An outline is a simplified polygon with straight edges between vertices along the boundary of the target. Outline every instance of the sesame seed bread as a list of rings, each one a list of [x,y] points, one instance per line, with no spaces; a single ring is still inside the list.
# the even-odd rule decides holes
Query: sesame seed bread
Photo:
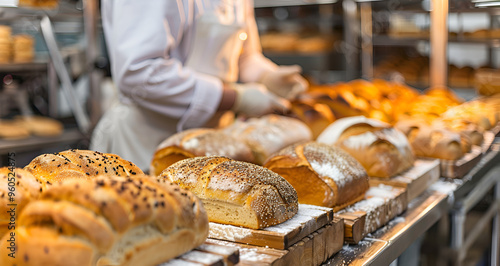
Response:
[[[404,134],[392,127],[386,123],[360,116],[339,119],[322,132],[316,141],[330,145],[335,145],[346,151],[358,161],[365,169],[369,176],[385,178],[391,177],[404,171],[413,166],[415,158],[407,138]]]
[[[16,221],[18,216],[21,211],[29,202],[38,198],[43,189],[45,189],[45,184],[41,184],[31,173],[19,168],[10,169],[6,167],[2,167],[0,170],[0,238],[6,233],[10,231],[9,224],[11,218],[10,209],[14,206],[10,206],[7,204],[17,204],[15,207],[14,223]],[[9,181],[13,181],[11,188],[16,189],[13,191],[9,191]],[[13,197],[14,201],[10,201],[11,197],[8,192],[13,192]]]
[[[298,210],[298,202],[296,190],[282,177],[266,168],[249,163],[232,160],[228,158],[217,156],[210,156],[186,159],[178,162],[165,169],[158,178],[163,182],[172,182],[192,192],[202,200],[210,221],[224,224],[228,224],[255,229],[259,229],[284,222],[294,216]]]
[[[24,169],[30,172],[39,179],[49,184],[65,179],[72,178],[90,179],[100,174],[122,176],[130,176],[143,173],[142,170],[132,163],[123,159],[117,155],[97,152],[88,150],[77,150],[73,149],[57,153],[41,155],[32,160]]]
[[[162,142],[158,147],[153,157],[150,167],[150,175],[157,176],[166,168],[177,161],[198,156],[207,156],[214,155],[225,156],[236,160],[243,161],[252,162],[254,159],[252,152],[245,142],[239,140],[235,137],[227,134],[219,130],[199,128],[183,131],[173,135]]]
[[[260,118],[252,118],[244,122],[238,121],[232,125],[224,129],[224,131],[233,136],[246,142],[253,152],[255,159],[255,163],[262,165],[268,157],[282,149],[292,144],[312,140],[312,133],[308,126],[300,120],[293,118],[276,115],[267,115]]]
[[[346,152],[337,147],[315,142],[309,142],[307,143],[297,144],[287,147],[268,159],[264,166],[284,177],[297,191],[299,203],[315,205],[333,208],[337,210],[361,200],[369,187],[368,175],[362,165]]]
[[[30,202],[21,213],[18,223],[16,261],[6,256],[0,257],[0,265],[156,265],[175,257],[203,243],[208,235],[208,218],[200,201],[191,192],[183,190],[176,185],[166,182],[161,183],[145,175],[139,175],[134,177],[100,176],[90,180],[80,179],[69,179],[53,184],[42,194],[39,200]],[[0,247],[5,250],[7,241],[3,239]]]

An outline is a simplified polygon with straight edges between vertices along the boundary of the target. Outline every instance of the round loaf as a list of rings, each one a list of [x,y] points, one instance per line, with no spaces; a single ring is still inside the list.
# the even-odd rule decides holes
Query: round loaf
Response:
[[[140,175],[133,178],[113,176],[99,176],[91,180],[71,179],[53,184],[42,194],[39,200],[30,202],[23,211],[18,222],[16,260],[5,256],[0,257],[0,265],[30,265],[34,262],[38,265],[157,265],[181,254],[203,243],[208,234],[208,221],[206,213],[200,201],[191,193],[169,183],[160,183],[146,175]],[[3,250],[8,243],[4,237],[1,243]]]
[[[202,128],[183,131],[173,135],[162,142],[158,147],[153,157],[150,168],[150,173],[156,177],[166,168],[177,161],[198,156],[208,156],[213,155],[226,156],[235,160],[251,162],[254,160],[252,152],[248,146],[242,141],[221,131],[212,129],[200,129]]]
[[[77,150],[73,149],[57,153],[41,155],[32,160],[24,169],[30,172],[39,179],[48,184],[54,183],[60,180],[72,178],[90,179],[100,174],[122,176],[130,176],[144,173],[137,166],[130,162],[123,159],[117,155],[97,152],[88,150]]]
[[[224,129],[224,131],[233,136],[246,142],[253,152],[256,164],[262,165],[268,157],[285,147],[295,143],[312,140],[312,133],[308,126],[299,120],[294,118],[287,117],[276,115],[267,115],[260,118],[252,118],[245,122],[239,121]]]
[[[11,222],[11,213],[15,214],[12,218],[15,223],[20,213],[29,202],[38,198],[40,194],[45,188],[45,184],[36,179],[31,173],[19,168],[14,168],[2,167],[0,170],[0,238],[5,234],[13,229],[12,224],[9,227],[9,222]],[[15,212],[10,212],[11,208],[15,208]],[[9,188],[14,189],[14,191],[10,191]],[[13,196],[8,194],[12,192]],[[16,204],[14,205],[8,205],[10,204]]]
[[[229,224],[251,228],[258,229],[281,223],[293,217],[298,212],[298,202],[296,190],[282,177],[266,168],[249,163],[232,160],[228,158],[215,156],[197,157],[179,161],[163,171],[159,178],[164,182],[173,182],[183,188],[191,191],[202,200],[210,221],[225,224]]]
[[[337,210],[354,203],[362,199],[369,186],[368,176],[362,165],[347,153],[339,148],[328,145],[315,142],[307,142],[309,143],[297,144],[288,147],[282,150],[267,160],[264,166],[285,178],[297,191],[299,203],[323,206],[333,208]]]

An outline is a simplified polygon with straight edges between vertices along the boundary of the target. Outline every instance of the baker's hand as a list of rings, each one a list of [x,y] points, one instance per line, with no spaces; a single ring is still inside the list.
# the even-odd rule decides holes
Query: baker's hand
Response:
[[[256,117],[271,113],[274,111],[282,113],[286,112],[290,107],[290,102],[271,93],[267,89],[264,85],[256,83],[247,83],[243,84],[231,84],[237,93],[234,105],[232,109],[233,111],[243,113],[251,117]]]
[[[291,100],[295,99],[299,94],[307,90],[308,84],[306,80],[300,75],[301,67],[297,65],[290,66],[280,66],[275,70],[270,72],[266,72],[261,79],[261,83],[265,85],[269,90],[277,95],[286,99]]]

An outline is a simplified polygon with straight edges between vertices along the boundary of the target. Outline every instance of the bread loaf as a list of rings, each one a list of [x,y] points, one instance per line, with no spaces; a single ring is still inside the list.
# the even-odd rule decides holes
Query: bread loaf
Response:
[[[208,234],[208,220],[201,202],[189,192],[181,189],[177,186],[166,183],[161,184],[147,176],[141,175],[133,178],[100,176],[91,180],[71,179],[53,184],[42,194],[39,200],[31,202],[25,207],[19,219],[16,234],[17,247],[15,260],[4,255],[0,259],[1,265],[146,265],[156,265],[175,257],[203,243]],[[0,247],[5,251],[7,240],[3,239]]]
[[[312,133],[312,138],[316,139],[323,130],[335,120],[335,118],[330,108],[326,104],[315,103],[311,100],[300,100],[292,103],[292,107],[291,109],[293,117],[295,117],[306,124],[310,129]]]
[[[163,171],[159,178],[165,182],[173,182],[185,189],[190,190],[202,200],[210,221],[224,224],[228,224],[256,229],[262,228],[281,223],[293,217],[298,212],[298,203],[296,191],[286,180],[277,174],[263,167],[244,162],[236,161],[223,157],[212,156],[208,157],[198,157],[179,161]]]
[[[292,144],[304,141],[310,141],[312,138],[311,130],[302,122],[296,119],[277,115],[267,115],[260,118],[252,118],[245,122],[239,121],[223,130],[233,136],[246,142],[252,150],[255,159],[255,163],[262,165],[269,156],[287,146]]]
[[[57,153],[41,155],[32,160],[24,169],[30,172],[39,179],[48,184],[54,183],[60,180],[71,178],[76,178],[89,179],[100,174],[106,175],[129,176],[143,173],[137,166],[130,162],[123,159],[117,155],[97,152],[86,150],[77,150],[73,149]]]
[[[457,133],[441,128],[434,128],[423,123],[419,123],[414,121],[409,120],[407,121],[401,121],[396,124],[395,127],[402,131],[407,136],[410,143],[416,156],[436,158],[447,160],[456,160],[462,157],[470,148],[470,146],[464,136],[463,138]]]
[[[10,222],[16,223],[19,214],[22,210],[29,202],[38,198],[43,189],[45,189],[45,184],[41,184],[31,173],[19,168],[12,168],[4,167],[0,169],[0,238],[6,233],[14,229],[13,224],[9,225]],[[16,208],[12,213],[11,208]]]
[[[413,166],[414,156],[406,136],[386,123],[359,116],[340,119],[335,122],[331,125],[318,137],[317,141],[323,143],[330,145],[336,145],[346,151],[358,161],[366,170],[369,176],[387,178],[395,175]]]
[[[307,142],[309,143],[297,144],[288,147],[282,150],[267,160],[264,166],[284,177],[295,189],[299,199],[299,203],[323,206],[333,208],[337,210],[361,200],[369,187],[368,177],[366,172],[359,162],[347,153],[339,148],[324,144],[315,142]]]
[[[165,168],[178,161],[184,159],[199,156],[206,156],[213,155],[226,156],[233,159],[242,161],[253,162],[253,156],[252,152],[245,142],[239,140],[235,137],[229,135],[221,131],[212,129],[191,129],[175,134],[168,138],[159,145],[153,157],[150,168],[150,173],[155,176],[159,175]]]

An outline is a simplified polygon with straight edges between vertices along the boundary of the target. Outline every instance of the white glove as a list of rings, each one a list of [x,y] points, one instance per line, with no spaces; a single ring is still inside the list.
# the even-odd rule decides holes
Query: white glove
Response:
[[[261,83],[265,85],[269,90],[277,95],[286,99],[291,100],[295,99],[299,94],[307,90],[308,84],[306,80],[300,75],[301,67],[297,65],[293,65],[291,66],[281,66],[277,69],[271,72],[268,72],[263,75],[261,79]]]
[[[236,112],[240,112],[252,117],[256,117],[277,111],[283,113],[290,108],[290,102],[284,99],[279,97],[268,91],[264,85],[256,83],[247,83],[243,84],[231,84],[237,93],[236,99],[232,109]]]

